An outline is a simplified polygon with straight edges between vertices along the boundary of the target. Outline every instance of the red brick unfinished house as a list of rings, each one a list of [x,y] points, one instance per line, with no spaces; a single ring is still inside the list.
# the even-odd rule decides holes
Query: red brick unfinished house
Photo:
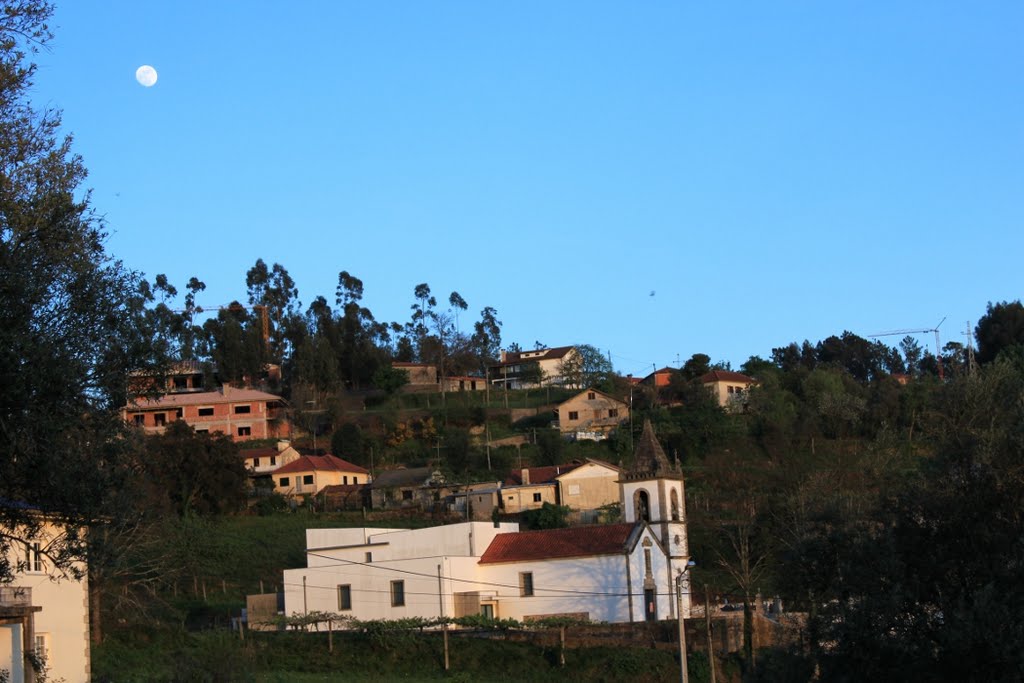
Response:
[[[252,389],[240,389],[224,386],[216,391],[168,394],[156,399],[139,398],[122,409],[123,420],[153,434],[161,434],[169,423],[176,420],[184,420],[198,432],[220,433],[229,435],[236,441],[285,437],[291,432],[284,412],[285,405],[283,399],[275,395]]]

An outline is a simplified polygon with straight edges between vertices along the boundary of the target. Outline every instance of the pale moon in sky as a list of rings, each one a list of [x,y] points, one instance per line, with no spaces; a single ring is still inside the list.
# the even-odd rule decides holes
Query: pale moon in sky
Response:
[[[146,65],[142,65],[136,71],[135,76],[138,83],[147,88],[152,86],[157,82],[158,76],[157,71],[152,66]]]

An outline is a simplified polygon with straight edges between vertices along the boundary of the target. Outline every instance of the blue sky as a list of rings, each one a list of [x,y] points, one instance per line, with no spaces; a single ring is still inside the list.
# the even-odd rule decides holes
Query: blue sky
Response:
[[[89,170],[94,206],[109,222],[109,252],[148,276],[163,272],[180,288],[194,274],[208,285],[199,302],[209,307],[245,298],[245,274],[258,258],[283,264],[296,281],[304,307],[320,294],[332,303],[339,270],[363,279],[366,304],[379,320],[407,321],[416,283],[427,282],[440,301],[455,289],[469,302],[464,329],[485,305],[498,309],[505,343],[592,344],[608,353],[622,373],[642,374],[701,352],[735,365],[791,341],[934,325],[945,316],[942,339],[959,341],[991,301],[1019,299],[1024,248],[1024,4],[1017,2],[778,2],[766,3],[456,2],[63,2],[54,16],[55,41],[39,58],[35,103],[59,108]],[[150,89],[134,82],[135,69],[144,63],[156,67],[160,80]]]

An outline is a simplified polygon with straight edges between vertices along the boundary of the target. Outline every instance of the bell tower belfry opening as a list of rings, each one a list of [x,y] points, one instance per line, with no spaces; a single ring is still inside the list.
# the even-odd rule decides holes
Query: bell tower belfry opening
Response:
[[[649,420],[644,423],[643,431],[636,445],[633,467],[623,471],[619,483],[621,504],[625,521],[630,523],[645,522],[651,527],[664,548],[669,560],[670,584],[674,586],[678,575],[687,569],[689,557],[686,523],[684,479],[677,463],[670,463]],[[689,596],[684,596],[684,614],[689,612]]]

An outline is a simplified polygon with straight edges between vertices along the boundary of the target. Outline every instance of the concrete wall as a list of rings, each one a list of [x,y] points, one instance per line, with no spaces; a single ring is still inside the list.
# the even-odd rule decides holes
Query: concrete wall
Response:
[[[594,463],[588,462],[559,477],[561,503],[575,510],[590,510],[619,501],[619,471]]]

